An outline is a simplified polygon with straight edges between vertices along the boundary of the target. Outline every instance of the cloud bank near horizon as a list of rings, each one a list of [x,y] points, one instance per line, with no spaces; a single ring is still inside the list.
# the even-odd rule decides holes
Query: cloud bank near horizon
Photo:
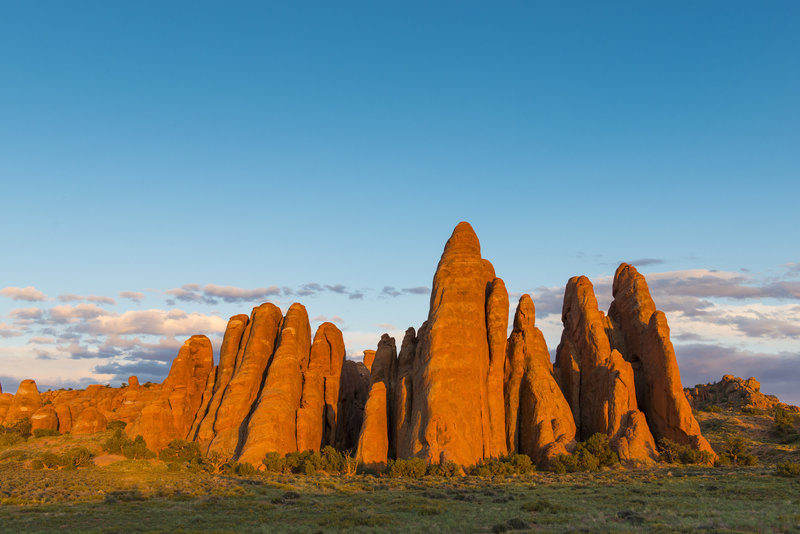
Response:
[[[748,273],[698,269],[646,273],[649,288],[658,308],[667,314],[685,385],[719,379],[724,374],[754,376],[764,383],[764,390],[800,404],[800,397],[791,379],[800,375],[800,264],[787,264],[779,276],[761,277]],[[50,367],[57,361],[77,370],[50,377],[48,383],[83,384],[87,381],[123,380],[134,373],[144,380],[162,381],[185,336],[208,334],[217,349],[227,320],[216,311],[209,313],[157,307],[118,311],[107,309],[119,303],[112,297],[66,293],[51,299],[33,285],[24,288],[8,287],[0,290],[0,297],[36,305],[14,308],[0,318],[0,338],[4,343],[0,358],[10,358],[14,349],[18,363],[4,366],[11,382],[37,374],[21,362],[47,361]],[[424,286],[403,288],[387,285],[378,290],[352,289],[343,284],[308,283],[294,288],[282,287],[248,288],[211,284],[189,284],[159,292],[121,291],[118,298],[137,305],[154,295],[173,307],[177,301],[197,306],[225,303],[257,304],[270,299],[285,308],[286,303],[277,299],[337,295],[350,300],[398,298],[404,296],[428,296],[430,289]],[[343,330],[349,358],[360,359],[363,349],[373,348],[384,330],[401,342],[404,330],[388,323],[352,325],[339,315],[315,314],[311,323],[334,322]],[[560,339],[563,287],[537,287],[527,292],[533,296],[537,312],[537,325],[542,329],[552,352]],[[607,310],[612,298],[612,275],[592,279],[601,310]],[[423,304],[415,324],[405,326],[420,326],[428,309]],[[517,299],[523,292],[511,292],[511,319]],[[639,264],[659,265],[663,260],[643,259]]]

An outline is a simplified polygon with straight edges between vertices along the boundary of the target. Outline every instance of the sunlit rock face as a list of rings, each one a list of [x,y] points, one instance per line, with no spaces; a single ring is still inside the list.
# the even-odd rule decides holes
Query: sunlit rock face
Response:
[[[397,352],[396,340],[385,333],[360,362],[348,361],[341,331],[331,323],[322,323],[312,338],[306,307],[296,302],[284,312],[270,302],[228,319],[216,366],[210,340],[204,335],[191,336],[180,349],[163,384],[140,384],[134,376],[121,388],[93,385],[83,390],[39,393],[33,380],[24,380],[15,395],[0,393],[0,421],[7,425],[29,417],[33,428],[80,434],[102,431],[112,421],[122,421],[130,438],[141,434],[150,448],[158,451],[174,439],[196,440],[203,452],[259,466],[266,453],[284,454],[330,446],[353,453],[365,466],[380,470],[393,458],[421,458],[428,462],[451,461],[464,466],[512,453],[528,454],[541,468],[597,432],[606,435],[624,463],[646,464],[657,458],[656,440],[665,438],[709,452],[682,388],[665,315],[656,309],[643,276],[631,265],[621,264],[612,284],[614,299],[607,317],[599,309],[592,284],[587,277],[572,277],[566,285],[562,313],[563,331],[553,366],[545,339],[535,323],[535,303],[529,295],[520,296],[509,337],[509,292],[489,261],[483,258],[477,235],[467,222],[457,224],[445,246],[433,278],[428,316],[418,330],[408,328]]]

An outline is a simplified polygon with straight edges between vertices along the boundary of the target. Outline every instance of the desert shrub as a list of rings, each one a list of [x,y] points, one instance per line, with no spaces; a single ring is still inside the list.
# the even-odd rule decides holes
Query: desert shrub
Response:
[[[425,461],[419,458],[412,458],[408,459],[391,459],[387,464],[386,472],[389,477],[396,478],[401,477],[416,478],[420,478],[424,476],[427,470],[427,465]]]
[[[324,446],[320,452],[322,463],[321,471],[322,470],[329,473],[340,473],[344,471],[345,467],[345,454],[337,450],[331,446]]]
[[[41,428],[33,430],[33,437],[37,438],[53,436],[57,436],[61,434],[59,434],[58,430],[52,429],[47,429]]]
[[[66,450],[62,455],[64,458],[64,467],[67,469],[71,469],[93,465],[94,454],[90,450],[85,447],[76,447],[71,449]]]
[[[147,448],[145,440],[142,435],[137,435],[135,439],[131,441],[131,440],[122,445],[121,450],[122,454],[129,459],[148,459],[155,458],[156,454]]]
[[[775,409],[773,417],[773,433],[784,442],[787,443],[795,441],[800,437],[795,427],[795,415],[778,406]]]
[[[719,454],[716,465],[726,465],[751,466],[756,465],[758,461],[756,456],[750,453],[750,448],[747,441],[744,437],[730,434],[725,437],[724,448],[723,452]]]
[[[26,439],[17,432],[11,431],[3,428],[0,432],[0,446],[10,446],[15,445],[23,441]]]
[[[482,477],[504,475],[509,475],[526,474],[535,470],[532,461],[527,455],[519,454],[514,454],[504,457],[487,459],[468,469],[468,474]]]
[[[441,463],[432,463],[427,466],[426,476],[434,476],[451,478],[458,475],[461,473],[461,469],[459,465],[453,462],[446,461]]]
[[[128,424],[121,420],[112,420],[108,422],[107,427],[108,430],[116,431],[117,430],[124,430]]]
[[[132,440],[125,435],[122,429],[117,428],[112,436],[107,439],[102,445],[102,450],[111,454],[122,454],[123,447],[132,443]]]
[[[786,477],[800,477],[800,463],[794,462],[785,462],[776,465],[775,472],[776,475]]]
[[[286,463],[285,458],[276,452],[271,452],[266,454],[265,458],[262,461],[266,471],[272,473],[282,473],[286,468]]]
[[[250,463],[237,463],[233,464],[233,473],[240,476],[254,476],[257,472],[256,468]]]
[[[93,465],[92,459],[94,458],[94,454],[85,447],[75,447],[66,450],[59,454],[51,452],[44,452],[40,454],[32,462],[31,466],[35,469],[63,469],[70,470]]]
[[[720,413],[723,411],[721,407],[717,405],[709,405],[707,409],[708,412],[716,413]]]
[[[15,422],[9,426],[1,427],[5,433],[14,433],[18,434],[23,438],[27,438],[31,436],[31,432],[32,426],[31,422],[29,418],[24,418]]]
[[[666,438],[662,438],[658,443],[659,451],[659,461],[666,463],[695,464],[711,464],[713,460],[713,456],[710,452],[697,450],[688,445],[679,444]]]
[[[609,439],[607,435],[600,433],[596,433],[584,442],[578,443],[574,452],[570,455],[561,455],[555,458],[551,463],[550,469],[558,473],[562,473],[582,471],[598,471],[603,467],[611,466],[619,463],[618,455],[611,449]]]
[[[159,459],[169,463],[195,463],[202,459],[202,455],[198,443],[180,439],[175,439],[170,442],[167,447],[161,450],[159,454]]]
[[[740,411],[744,414],[751,415],[761,415],[763,411],[753,406],[743,406]]]

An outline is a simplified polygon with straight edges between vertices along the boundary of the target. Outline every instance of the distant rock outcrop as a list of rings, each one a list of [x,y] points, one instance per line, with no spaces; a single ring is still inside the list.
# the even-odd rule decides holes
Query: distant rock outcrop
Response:
[[[731,375],[724,375],[719,382],[697,385],[693,387],[683,389],[688,401],[692,407],[697,409],[706,408],[712,405],[740,410],[744,408],[753,408],[763,410],[772,410],[779,408],[796,413],[800,412],[800,407],[781,402],[776,396],[764,394],[760,391],[761,385],[755,378],[742,379]]]
[[[30,379],[26,380],[22,380],[7,409],[3,424],[7,426],[25,418],[30,418],[43,404],[37,387],[35,381]]]

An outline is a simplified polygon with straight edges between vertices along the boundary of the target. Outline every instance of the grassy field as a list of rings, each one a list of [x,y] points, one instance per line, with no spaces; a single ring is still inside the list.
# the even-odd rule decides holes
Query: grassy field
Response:
[[[108,433],[85,437],[64,436],[40,438],[0,450],[0,530],[6,532],[48,532],[60,529],[85,532],[190,532],[199,530],[217,532],[503,532],[529,530],[560,532],[578,530],[595,532],[660,531],[755,531],[800,532],[800,479],[775,476],[774,462],[800,461],[798,443],[782,444],[771,435],[769,416],[724,412],[698,412],[698,418],[712,444],[720,450],[729,434],[745,435],[760,461],[756,467],[693,467],[661,464],[653,468],[627,471],[616,468],[594,473],[553,474],[545,471],[521,476],[486,478],[470,477],[407,479],[365,475],[347,476],[268,474],[230,476],[172,470],[162,461],[104,459],[113,463],[74,470],[30,470],[30,459],[44,451],[57,451],[80,444],[101,453],[99,445]]]

